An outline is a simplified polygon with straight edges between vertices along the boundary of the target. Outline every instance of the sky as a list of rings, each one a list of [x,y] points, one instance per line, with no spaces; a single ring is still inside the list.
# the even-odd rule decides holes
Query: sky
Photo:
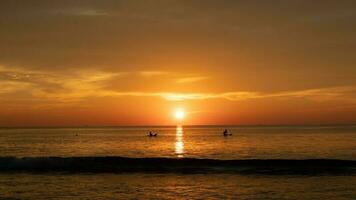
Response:
[[[213,125],[224,124],[247,125],[304,124],[356,124],[356,1],[337,0],[268,0],[149,0],[70,0],[53,1],[27,0],[2,0],[0,8],[0,126],[76,126],[171,125],[176,123],[173,114],[176,109],[185,110],[186,116],[183,123],[191,125]]]

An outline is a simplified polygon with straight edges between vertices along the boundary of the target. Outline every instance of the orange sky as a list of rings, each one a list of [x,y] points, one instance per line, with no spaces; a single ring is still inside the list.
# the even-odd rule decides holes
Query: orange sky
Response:
[[[140,125],[171,125],[176,123],[172,113],[178,108],[183,108],[186,112],[185,124],[356,124],[356,33],[356,3],[352,1],[238,1],[202,0],[182,1],[176,0],[158,1],[49,1],[29,0],[25,2],[5,0],[0,9],[0,126],[57,126]]]

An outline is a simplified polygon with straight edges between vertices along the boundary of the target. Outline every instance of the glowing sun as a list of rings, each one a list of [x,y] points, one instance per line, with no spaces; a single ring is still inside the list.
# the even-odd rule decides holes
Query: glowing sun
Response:
[[[174,114],[175,118],[178,120],[183,120],[185,116],[185,112],[182,110],[176,110]]]

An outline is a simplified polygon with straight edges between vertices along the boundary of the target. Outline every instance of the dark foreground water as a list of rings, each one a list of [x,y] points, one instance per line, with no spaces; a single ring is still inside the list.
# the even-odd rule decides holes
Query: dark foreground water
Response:
[[[0,199],[167,199],[356,199],[356,127],[352,126],[304,126],[286,126],[282,127],[228,127],[233,136],[222,137],[223,127],[178,127],[144,128],[140,127],[124,128],[78,128],[56,129],[0,129]],[[158,131],[158,137],[147,137],[148,130]]]
[[[280,176],[221,174],[192,174],[188,175],[176,174],[78,174],[75,175],[71,174],[64,175],[58,174],[21,174],[0,174],[0,195],[2,198],[15,199],[27,199],[31,200],[44,199],[100,199],[104,200],[109,199],[247,199],[259,199],[263,200],[270,199],[341,199],[356,199],[355,185],[356,181],[356,176]]]

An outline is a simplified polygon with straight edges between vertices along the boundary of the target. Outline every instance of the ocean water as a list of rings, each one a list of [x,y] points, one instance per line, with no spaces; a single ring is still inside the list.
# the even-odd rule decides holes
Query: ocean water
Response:
[[[44,129],[0,129],[0,150],[1,156],[31,157],[38,156],[118,156],[139,158],[146,157],[166,157],[173,158],[178,157],[224,159],[271,159],[275,158],[294,159],[322,158],[345,159],[356,159],[356,126],[336,126],[322,127],[310,126],[300,127],[296,126],[288,127],[227,127],[233,135],[229,137],[223,137],[222,132],[225,127],[165,127],[157,128],[143,127],[121,128],[68,128],[62,129],[58,128]],[[149,130],[159,133],[157,137],[147,137]]]
[[[326,173],[318,173],[324,166],[308,169],[306,173],[294,170],[304,166],[307,159],[322,159],[333,165],[333,159],[356,161],[356,126],[273,126],[265,127],[259,126],[227,127],[233,136],[223,137],[222,132],[225,127],[180,127],[144,127],[98,128],[0,129],[0,199],[163,199],[356,199],[356,173],[347,173],[341,168],[331,170],[326,166]],[[283,166],[283,173],[266,172],[265,167],[262,172],[255,169],[263,160],[282,159],[283,163],[272,161],[267,166]],[[246,174],[235,169],[235,164],[226,163],[225,160],[248,161],[248,167],[253,167]],[[90,171],[62,171],[57,168],[66,167],[65,163],[87,168],[88,163]],[[124,162],[130,162],[128,167],[137,169],[131,172],[122,169],[111,171],[113,163],[122,166]],[[50,158],[36,159],[31,157],[50,157],[52,156],[70,158],[66,161]],[[149,130],[159,133],[157,137],[147,137]],[[257,163],[250,164],[249,160],[261,160]],[[149,171],[145,168],[157,168],[161,170]],[[182,168],[172,169],[176,163]],[[119,159],[117,156],[137,159]],[[111,156],[107,161],[99,158]],[[221,163],[231,168],[221,168]],[[145,158],[153,158],[149,163]],[[295,161],[299,165],[293,168]],[[20,170],[11,170],[20,166]],[[351,163],[351,167],[355,167],[355,163]],[[204,161],[194,159],[209,159]],[[288,171],[292,166],[294,171]],[[47,168],[40,168],[45,164]],[[192,167],[199,167],[194,171]],[[77,159],[78,156],[86,159]]]
[[[192,175],[170,174],[140,174],[133,174],[60,174],[0,174],[0,196],[3,199],[46,199],[50,200],[54,199],[58,200],[63,199],[67,200],[78,199],[82,200],[93,199],[105,200],[116,199],[215,199],[267,200],[266,199],[290,200],[294,199],[309,200],[321,199],[326,200],[344,200],[355,199],[356,195],[355,184],[356,180],[356,176],[264,176],[248,175],[226,174],[196,174]]]

